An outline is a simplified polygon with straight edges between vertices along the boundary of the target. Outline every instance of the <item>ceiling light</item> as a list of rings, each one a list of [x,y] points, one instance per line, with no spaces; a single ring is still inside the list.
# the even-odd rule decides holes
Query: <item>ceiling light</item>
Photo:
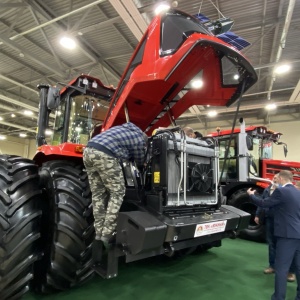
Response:
[[[217,111],[210,111],[206,114],[210,117],[214,117],[218,114]]]
[[[0,116],[0,121],[4,120],[2,119],[4,118]]]
[[[168,10],[169,8],[170,10],[170,5],[166,3],[162,3],[158,5],[155,9],[155,14],[157,15]]]
[[[6,138],[6,136],[0,135],[0,140],[5,140]]]
[[[75,49],[76,45],[75,40],[69,37],[64,36],[64,38],[63,36],[60,40],[60,44],[65,48],[70,49]]]
[[[274,103],[269,103],[271,104],[268,104],[264,107],[268,110],[273,110],[277,108],[277,105]]]
[[[24,115],[28,116],[32,116],[33,114],[33,112],[29,110],[24,110]]]
[[[191,83],[192,88],[193,88],[197,89],[202,87],[203,85],[203,81],[200,79],[194,79],[196,80],[192,80]]]
[[[27,136],[25,133],[20,133],[19,136],[23,138]]]
[[[46,130],[45,131],[45,135],[52,135],[53,133],[53,131],[48,129]]]
[[[240,79],[239,78],[239,75],[237,74],[236,74],[232,77],[236,80]]]
[[[12,119],[13,118],[17,116],[15,114],[11,114]]]
[[[286,64],[282,64],[284,65],[277,66],[274,71],[276,72],[274,73],[281,74],[288,72],[291,68],[291,65]]]

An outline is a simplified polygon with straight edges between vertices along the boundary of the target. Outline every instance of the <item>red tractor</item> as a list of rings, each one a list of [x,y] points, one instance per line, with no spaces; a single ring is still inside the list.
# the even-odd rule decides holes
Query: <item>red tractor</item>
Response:
[[[40,108],[37,138],[38,150],[33,160],[7,155],[0,155],[0,299],[16,299],[29,289],[29,284],[36,290],[42,292],[67,289],[88,280],[94,273],[91,258],[91,244],[94,238],[93,217],[89,184],[82,160],[82,152],[96,124],[102,124],[101,131],[130,120],[150,136],[145,172],[141,173],[131,164],[123,163],[124,177],[127,189],[123,207],[119,213],[115,245],[108,253],[107,266],[98,272],[105,278],[116,277],[118,269],[118,258],[123,255],[128,262],[163,254],[170,256],[186,249],[201,249],[220,245],[223,238],[235,236],[236,232],[247,227],[250,215],[232,206],[223,205],[224,201],[218,182],[218,155],[216,142],[211,139],[201,141],[188,138],[177,128],[162,130],[151,136],[153,131],[159,127],[167,127],[192,105],[231,105],[258,80],[254,69],[238,50],[215,36],[196,19],[180,11],[171,10],[154,18],[136,49],[116,90],[106,86],[99,80],[83,74],[60,89],[40,84]],[[192,89],[192,82],[201,79],[203,83],[202,89]],[[45,131],[51,128],[52,136],[46,138]],[[53,112],[55,116],[54,126],[50,121]]]
[[[246,127],[242,118],[240,121],[240,127],[233,130],[218,130],[208,135],[217,139],[219,144],[220,172],[220,181],[223,195],[227,197],[227,204],[243,210],[251,214],[251,219],[248,228],[240,232],[240,236],[244,238],[256,241],[263,241],[265,237],[264,225],[257,225],[254,221],[256,206],[250,202],[246,192],[249,187],[253,188],[260,192],[269,185],[275,174],[283,170],[288,170],[292,172],[295,181],[300,180],[300,162],[296,162],[284,160],[276,160],[272,159],[273,154],[272,149],[274,145],[282,145],[285,157],[287,153],[287,145],[280,141],[282,133],[272,131],[264,126],[252,126]]]

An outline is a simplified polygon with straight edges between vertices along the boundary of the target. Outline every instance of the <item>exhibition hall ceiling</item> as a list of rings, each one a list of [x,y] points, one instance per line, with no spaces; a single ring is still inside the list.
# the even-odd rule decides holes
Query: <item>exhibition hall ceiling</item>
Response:
[[[33,139],[36,133],[39,97],[37,85],[43,83],[54,85],[67,82],[82,73],[100,78],[104,84],[117,87],[120,78],[136,46],[154,15],[154,9],[161,2],[166,2],[189,14],[194,15],[200,12],[212,20],[228,17],[234,20],[233,31],[252,44],[241,51],[252,63],[258,75],[258,81],[243,97],[238,117],[245,117],[247,124],[270,124],[281,121],[288,122],[300,119],[300,37],[300,0],[182,0],[174,1],[134,0],[34,0],[0,0],[0,135],[18,136],[22,133]],[[216,126],[231,127],[236,107],[218,107],[194,106],[178,119],[178,125],[191,126],[200,131]],[[76,39],[76,48],[72,50],[63,48],[58,41],[65,33]],[[290,70],[283,74],[275,74],[275,68],[281,64],[290,64]],[[216,110],[218,114],[213,118],[206,116],[210,110]],[[276,104],[277,108],[273,110],[266,110],[266,104]],[[25,109],[34,113],[29,116],[24,113]]]

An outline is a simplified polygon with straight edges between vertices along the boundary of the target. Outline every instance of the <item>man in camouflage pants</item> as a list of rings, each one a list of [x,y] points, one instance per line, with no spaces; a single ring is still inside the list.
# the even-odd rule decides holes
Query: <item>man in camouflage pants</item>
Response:
[[[132,123],[127,123],[120,126],[113,127],[93,137],[88,143],[83,155],[83,161],[87,172],[92,194],[93,212],[95,221],[94,223],[96,234],[93,251],[97,251],[100,240],[106,248],[108,247],[116,227],[118,213],[122,203],[125,192],[125,184],[122,169],[120,162],[124,160],[129,161],[134,161],[139,165],[143,165],[144,161],[147,137],[137,126]]]

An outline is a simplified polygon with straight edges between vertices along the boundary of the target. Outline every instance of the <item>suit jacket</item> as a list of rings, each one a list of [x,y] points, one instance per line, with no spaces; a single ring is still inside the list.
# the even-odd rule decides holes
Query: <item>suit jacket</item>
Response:
[[[280,187],[276,189],[271,196],[265,199],[252,195],[249,197],[252,199],[253,203],[260,207],[264,208],[268,207],[273,208],[274,218],[274,235],[280,237],[298,239],[300,239],[300,191],[296,187],[291,184],[288,184],[284,187]]]
[[[259,217],[261,219],[259,220],[260,224],[263,224],[264,222],[264,218],[267,217],[271,216],[270,208],[269,207],[267,208],[260,207],[258,206],[256,211],[255,216]],[[269,197],[270,197],[270,190],[272,186],[272,184],[271,184],[266,188],[264,189],[262,194],[260,195],[261,199],[265,199]],[[273,217],[273,214],[272,215]]]

